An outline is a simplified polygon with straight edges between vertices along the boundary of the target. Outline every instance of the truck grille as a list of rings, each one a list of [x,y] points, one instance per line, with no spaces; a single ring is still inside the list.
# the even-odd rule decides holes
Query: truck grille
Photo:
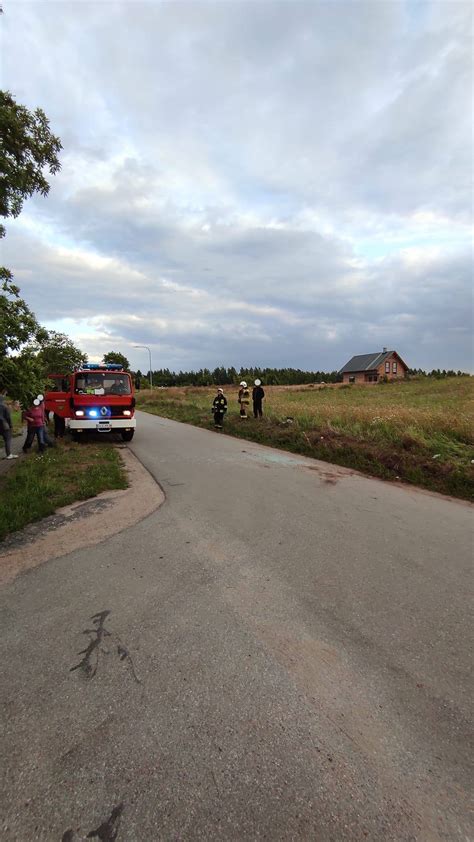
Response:
[[[87,405],[74,405],[73,414],[78,410],[84,412],[84,419],[89,419],[91,410],[95,410],[97,413],[97,418],[101,419],[120,418],[124,416],[124,411],[127,410],[133,412],[131,405],[117,405],[109,406],[105,404],[101,404],[93,405],[89,404]],[[108,413],[103,415],[100,411],[103,406],[107,407]]]

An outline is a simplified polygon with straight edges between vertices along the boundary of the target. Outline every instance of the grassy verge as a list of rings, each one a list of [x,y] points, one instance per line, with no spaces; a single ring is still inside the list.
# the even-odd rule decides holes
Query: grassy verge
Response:
[[[237,387],[226,387],[229,408],[225,422],[225,433],[352,468],[388,480],[399,479],[418,486],[470,500],[474,500],[473,378],[453,378],[440,381],[428,379],[372,386],[328,387],[266,387],[265,418],[242,421],[238,417]],[[137,401],[139,409],[198,426],[209,428],[212,424],[210,409],[215,389],[190,387],[164,389],[139,393]]]
[[[0,540],[10,533],[51,514],[60,507],[95,496],[105,490],[126,488],[128,483],[117,449],[110,445],[92,443],[78,444],[66,442],[60,442],[56,448],[47,450],[41,458],[35,452],[22,459],[6,474],[0,477],[0,496],[2,503],[0,510]]]
[[[23,429],[23,424],[21,418],[21,414],[20,410],[11,410],[11,415],[13,427],[13,436],[17,436],[21,434]]]

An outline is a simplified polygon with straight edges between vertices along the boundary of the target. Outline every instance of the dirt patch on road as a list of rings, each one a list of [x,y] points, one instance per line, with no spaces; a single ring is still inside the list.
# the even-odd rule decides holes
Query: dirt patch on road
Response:
[[[165,501],[163,491],[139,461],[128,448],[122,447],[121,454],[128,476],[129,486],[126,490],[107,491],[94,498],[76,503],[58,510],[53,515],[29,526],[20,532],[9,535],[2,544],[0,555],[0,586],[13,581],[18,575],[51,559],[59,557],[80,548],[93,546],[135,524],[156,510]],[[85,535],[85,522],[87,518],[87,535]]]

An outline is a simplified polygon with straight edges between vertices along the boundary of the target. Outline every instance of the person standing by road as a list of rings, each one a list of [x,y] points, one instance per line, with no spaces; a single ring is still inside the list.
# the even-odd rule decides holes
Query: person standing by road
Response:
[[[222,429],[224,416],[227,411],[227,400],[223,393],[223,389],[219,387],[217,391],[217,394],[213,402],[212,410],[214,417],[214,426],[218,429]]]
[[[261,385],[261,380],[257,379],[254,382],[254,387],[252,391],[253,413],[255,418],[263,416],[262,402],[265,396],[264,388]]]
[[[59,438],[63,438],[65,434],[65,418],[60,416],[56,413],[54,413],[54,435],[55,439]]]
[[[0,434],[3,438],[6,454],[6,458],[10,460],[19,457],[11,452],[12,423],[10,411],[4,402],[5,395],[0,392]]]
[[[48,425],[49,421],[49,413],[46,412],[44,401],[44,397],[41,393],[37,397],[40,403],[43,413],[43,438],[44,444],[51,448],[56,446],[54,441],[50,438]]]
[[[36,398],[31,406],[23,414],[23,418],[27,423],[27,435],[22,449],[25,454],[31,447],[35,437],[37,437],[38,445],[38,451],[42,453],[45,449],[44,431],[45,425],[44,408],[40,400]]]
[[[44,396],[39,393],[30,408],[23,413],[22,417],[27,423],[27,435],[22,449],[25,454],[31,447],[36,434],[38,442],[38,448],[39,452],[43,452],[47,446],[51,448],[56,446],[54,441],[51,438],[48,431],[48,418],[44,403]]]
[[[248,387],[246,381],[241,381],[240,386],[238,397],[238,401],[240,405],[240,418],[242,419],[247,418],[247,408],[250,402],[250,395]]]

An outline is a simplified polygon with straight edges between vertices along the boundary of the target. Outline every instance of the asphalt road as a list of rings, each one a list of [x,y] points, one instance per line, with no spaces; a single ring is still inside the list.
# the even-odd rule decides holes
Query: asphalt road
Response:
[[[467,612],[472,556],[471,506],[351,474],[334,467],[141,413],[132,449],[162,486],[167,498],[161,509],[135,526],[90,549],[77,551],[33,569],[2,590],[0,628],[3,730],[2,840],[75,842],[85,838],[123,842],[166,840],[407,840],[467,840],[473,837],[466,804],[471,781],[472,732],[470,726],[470,626]]]

